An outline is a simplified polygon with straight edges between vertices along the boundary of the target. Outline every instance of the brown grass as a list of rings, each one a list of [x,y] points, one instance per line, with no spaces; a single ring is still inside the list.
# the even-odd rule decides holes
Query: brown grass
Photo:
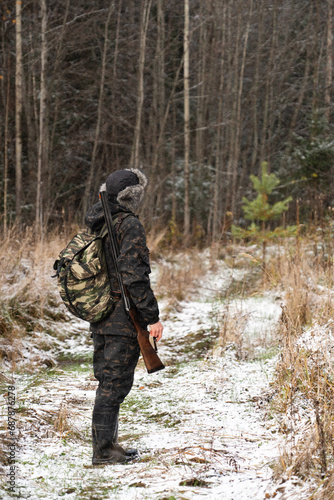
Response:
[[[155,291],[158,298],[167,298],[168,304],[166,310],[167,314],[178,308],[179,303],[186,299],[190,294],[197,290],[200,294],[201,284],[201,280],[207,271],[214,265],[210,259],[203,259],[203,255],[199,254],[198,250],[193,249],[175,254],[170,253],[166,254],[163,260],[159,262],[159,273],[157,283],[155,287]]]
[[[235,349],[237,359],[246,359],[246,350],[244,343],[244,328],[247,321],[247,313],[246,315],[241,312],[231,312],[227,304],[227,306],[222,315],[218,314],[216,320],[219,334],[218,343],[215,349],[216,353],[220,352],[221,353],[228,347],[232,345]]]
[[[319,489],[314,489],[310,498],[319,499],[334,498],[334,466],[333,462],[334,450],[334,348],[331,337],[334,333],[334,325],[331,321],[334,313],[333,270],[331,263],[323,254],[315,256],[313,252],[313,242],[306,238],[293,249],[287,245],[285,249],[285,256],[276,266],[270,265],[275,269],[273,280],[281,289],[285,296],[285,302],[280,327],[280,333],[282,345],[282,355],[277,372],[275,385],[276,395],[272,403],[278,415],[282,431],[287,433],[288,444],[275,471],[277,477],[285,477],[298,476],[305,480],[311,477],[317,480]]]
[[[68,230],[63,235],[58,232],[42,237],[36,235],[33,228],[19,229],[14,227],[6,235],[2,235],[2,245],[0,251],[0,272],[2,276],[0,306],[0,359],[7,359],[13,362],[21,356],[21,342],[24,337],[45,329],[45,322],[54,320],[65,319],[64,313],[59,309],[60,301],[55,281],[50,278],[53,273],[52,265],[59,252],[65,245],[71,231],[74,235],[75,227]]]

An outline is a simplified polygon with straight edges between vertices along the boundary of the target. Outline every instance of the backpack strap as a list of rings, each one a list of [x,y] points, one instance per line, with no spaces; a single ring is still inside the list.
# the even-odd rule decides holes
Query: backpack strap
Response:
[[[116,234],[117,234],[122,223],[127,217],[133,215],[134,217],[134,214],[121,212],[121,213],[114,214],[112,217],[112,221],[115,229]],[[108,233],[107,229],[106,224],[104,224],[101,229],[99,235],[103,239]]]
[[[128,216],[133,215],[134,217],[134,214],[121,212],[121,213],[114,214],[112,217],[112,222],[115,230],[116,236],[117,239],[118,235],[119,229],[122,223]],[[100,232],[100,237],[103,238],[108,234],[108,232],[106,224],[104,224]],[[121,297],[121,292],[116,290],[111,291],[113,297],[120,299]]]
[[[119,213],[113,216],[113,218],[112,218],[115,230],[115,231],[117,234],[122,223],[128,216],[133,215],[132,213],[127,213],[121,212],[123,213]]]
[[[133,215],[135,214],[127,212],[129,213],[120,212],[122,213],[118,213],[112,216],[112,221],[114,226],[115,232],[117,239],[118,239],[119,230],[121,225],[126,218],[130,216],[135,216]]]

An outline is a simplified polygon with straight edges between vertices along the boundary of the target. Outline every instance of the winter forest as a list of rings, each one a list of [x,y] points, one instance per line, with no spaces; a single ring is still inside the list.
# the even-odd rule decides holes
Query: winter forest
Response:
[[[173,223],[184,234],[201,234],[210,240],[219,237],[229,222],[242,223],[241,197],[249,194],[251,187],[249,176],[260,174],[262,161],[281,179],[283,188],[275,196],[291,195],[302,200],[300,209],[304,220],[313,219],[332,204],[334,146],[332,125],[333,7],[331,0],[273,0],[199,1],[129,0],[77,2],[72,0],[11,2],[2,0],[1,39],[1,197],[5,226],[15,222],[47,228],[75,220],[81,222],[88,205],[96,199],[99,184],[115,169],[141,166],[149,178],[149,189],[142,215],[150,228],[161,228]],[[292,202],[286,219],[294,222],[296,207]]]
[[[334,147],[333,68],[334,0],[0,0],[1,18],[0,79],[0,433],[0,498],[95,500],[265,500],[334,500]],[[98,383],[93,373],[93,346],[88,322],[71,314],[62,301],[53,265],[61,251],[83,227],[86,212],[98,199],[99,188],[111,172],[132,167],[141,169],[149,179],[139,216],[145,228],[150,256],[150,284],[158,301],[164,332],[157,351],[166,368],[148,375],[142,356],[136,369],[133,387],[121,406],[119,417],[119,445],[138,449],[139,455],[131,464],[92,465],[92,413]]]

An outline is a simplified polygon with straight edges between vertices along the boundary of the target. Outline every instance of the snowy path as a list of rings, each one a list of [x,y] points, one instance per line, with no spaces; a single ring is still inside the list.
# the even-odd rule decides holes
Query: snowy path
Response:
[[[226,305],[209,301],[207,297],[194,297],[194,301],[183,303],[180,311],[165,322],[165,337],[160,349],[160,355],[167,365],[165,371],[152,375],[147,375],[141,362],[136,372],[134,387],[122,407],[120,418],[120,434],[123,444],[137,447],[141,452],[141,460],[133,464],[93,468],[91,464],[90,422],[96,384],[89,362],[59,366],[47,374],[17,376],[17,393],[21,409],[18,414],[20,438],[20,447],[18,459],[17,490],[23,498],[40,498],[121,499],[185,500],[195,498],[239,500],[270,498],[276,487],[272,481],[270,464],[278,456],[280,440],[273,420],[268,419],[269,405],[266,399],[276,360],[275,356],[266,357],[266,343],[280,314],[280,308],[270,296],[228,303],[229,310],[243,318],[244,353],[250,348],[253,356],[248,360],[237,360],[238,351],[231,346],[223,355],[204,354],[211,341],[215,311],[221,311]],[[72,327],[72,335],[69,348],[84,355],[92,349],[86,325],[75,323]],[[275,498],[281,498],[278,490]]]

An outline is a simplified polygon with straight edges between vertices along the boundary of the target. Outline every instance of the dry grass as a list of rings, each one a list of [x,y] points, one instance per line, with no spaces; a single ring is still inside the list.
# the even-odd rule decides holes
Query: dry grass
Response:
[[[333,270],[331,259],[325,259],[323,254],[315,256],[313,250],[313,242],[306,238],[295,247],[286,246],[285,255],[279,262],[272,260],[270,269],[274,269],[272,276],[272,282],[279,286],[285,297],[285,305],[281,319],[280,332],[282,347],[282,356],[278,367],[275,385],[276,395],[273,401],[274,408],[278,414],[282,431],[287,433],[287,445],[276,468],[276,476],[288,478],[298,476],[305,480],[311,477],[318,481],[318,488],[312,492],[312,499],[323,499],[334,498],[334,466],[333,461],[334,447],[334,323],[332,319],[334,311]]]
[[[54,431],[63,438],[79,440],[84,440],[86,439],[82,433],[76,427],[73,423],[76,419],[77,420],[75,412],[70,409],[64,400],[60,405],[59,409],[53,422]]]
[[[23,358],[25,340],[29,337],[29,348],[35,346],[37,350],[41,352],[41,364],[46,362],[48,366],[52,365],[52,359],[47,359],[42,351],[53,347],[47,344],[51,338],[43,340],[38,333],[47,331],[52,336],[56,335],[54,322],[67,320],[66,309],[60,306],[61,302],[55,281],[50,278],[55,273],[52,266],[60,251],[80,228],[76,227],[69,227],[64,229],[63,233],[57,232],[41,237],[36,235],[32,227],[21,231],[14,227],[10,230],[6,236],[2,235],[3,244],[0,250],[0,272],[4,278],[1,285],[0,312],[0,360],[9,361],[13,369]],[[196,250],[164,258],[160,268],[159,282],[156,288],[158,296],[168,298],[171,309],[184,299],[196,280],[198,280],[208,267],[208,262],[204,263]],[[153,255],[159,256],[164,242],[166,231],[162,231],[149,235],[148,244]],[[35,359],[31,371],[37,365]],[[28,369],[28,361],[25,361],[25,369]],[[28,356],[32,360],[32,353]]]
[[[44,237],[37,237],[33,229],[29,228],[19,230],[14,227],[6,235],[2,235],[2,245],[0,251],[0,271],[3,278],[1,285],[0,314],[0,359],[5,359],[14,362],[21,357],[22,340],[28,335],[32,335],[36,332],[45,330],[46,323],[66,318],[59,308],[60,300],[56,287],[56,283],[51,280],[53,262],[69,236],[68,231],[64,234],[55,233]]]
[[[281,360],[278,367],[274,389],[273,408],[278,416],[281,430],[287,434],[287,445],[275,470],[277,477],[287,477],[298,476],[305,480],[313,476],[319,487],[311,492],[313,499],[320,500],[334,498],[334,321],[333,259],[327,257],[325,251],[315,252],[314,239],[305,238],[296,244],[292,241],[278,247],[278,251],[267,262],[265,278],[262,283],[263,288],[273,287],[284,300],[284,307],[279,330],[282,349]],[[20,344],[26,336],[43,329],[42,320],[55,320],[60,317],[59,308],[60,301],[55,284],[51,279],[53,261],[59,252],[78,228],[72,228],[64,234],[53,234],[42,239],[36,237],[30,228],[21,233],[14,229],[4,238],[0,253],[0,268],[3,277],[0,304],[0,357],[15,360],[20,354]],[[206,258],[196,250],[167,254],[159,264],[159,277],[155,287],[157,295],[168,300],[166,311],[173,311],[197,287],[200,294],[202,276],[215,265],[214,248],[212,254]],[[239,316],[226,312],[219,322],[221,348],[232,342],[242,351],[242,323]],[[53,421],[54,431],[66,436],[69,431],[70,413],[65,403],[59,409]],[[164,237],[164,232],[151,236],[149,244],[157,256]]]
[[[151,258],[155,259],[156,258],[160,255],[160,250],[166,236],[167,230],[168,229],[162,229],[164,230],[156,231],[152,231],[148,234],[147,239],[147,245],[150,250]]]
[[[168,302],[166,309],[167,315],[168,312],[178,308],[179,303],[186,299],[197,288],[200,294],[201,280],[207,271],[213,267],[213,262],[210,258],[206,259],[197,250],[193,249],[186,252],[180,252],[176,254],[166,254],[163,260],[159,262],[159,274],[155,290],[158,298],[167,298]]]
[[[244,328],[247,321],[248,315],[241,312],[243,311],[230,311],[228,304],[222,315],[218,313],[217,315],[216,322],[219,334],[218,343],[215,349],[215,353],[222,353],[227,348],[231,346],[235,349],[237,359],[246,359],[248,350],[245,346],[244,337]]]

